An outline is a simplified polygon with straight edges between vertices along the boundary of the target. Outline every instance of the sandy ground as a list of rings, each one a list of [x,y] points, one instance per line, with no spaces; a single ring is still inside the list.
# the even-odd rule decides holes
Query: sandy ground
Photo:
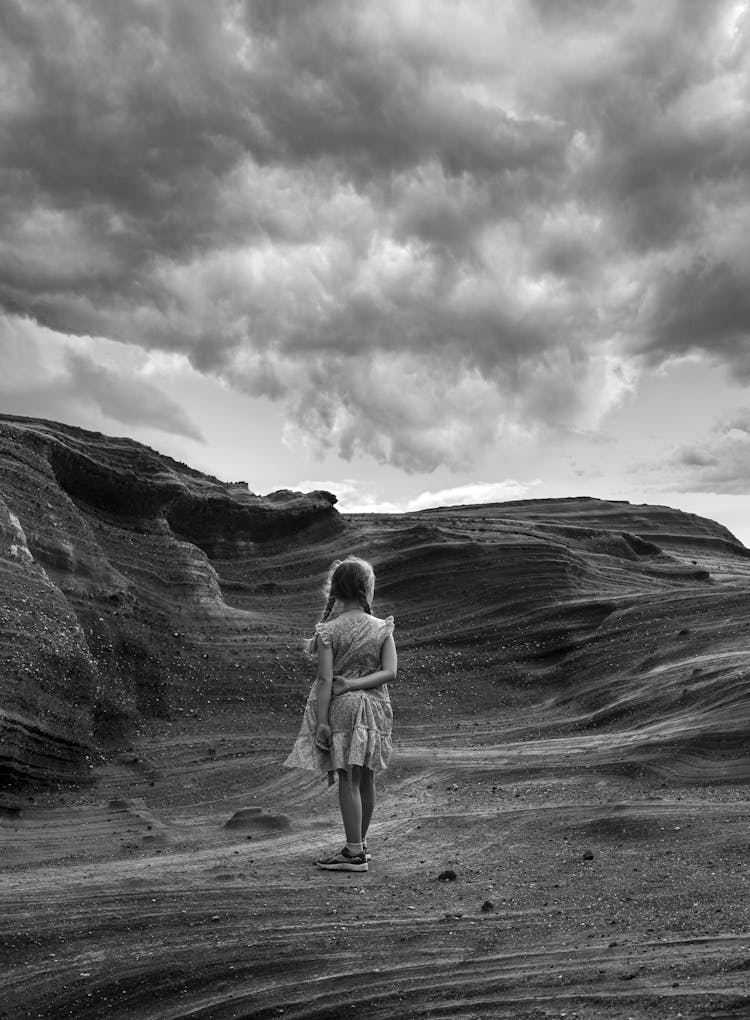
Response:
[[[25,797],[0,813],[3,870],[0,882],[0,1016],[7,1018],[240,1018],[437,1017],[592,1020],[750,1018],[750,927],[748,885],[750,802],[745,784],[684,785],[668,768],[617,767],[628,733],[574,733],[564,719],[546,720],[515,713],[455,720],[445,730],[399,722],[393,767],[380,779],[378,808],[369,841],[373,857],[368,874],[327,873],[313,867],[314,856],[341,846],[336,794],[314,775],[278,767],[299,721],[218,719],[181,727],[161,722],[129,749],[100,764],[93,787]]]

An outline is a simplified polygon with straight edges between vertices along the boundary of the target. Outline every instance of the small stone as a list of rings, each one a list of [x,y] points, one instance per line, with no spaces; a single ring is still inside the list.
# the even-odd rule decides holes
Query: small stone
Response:
[[[447,869],[443,871],[438,875],[438,881],[454,881],[457,879],[457,875],[455,871],[451,869]]]
[[[594,853],[590,849],[583,852],[582,859],[585,860],[594,860]]]
[[[494,911],[495,907],[493,901],[485,900],[481,906],[481,911],[484,913],[488,913]]]

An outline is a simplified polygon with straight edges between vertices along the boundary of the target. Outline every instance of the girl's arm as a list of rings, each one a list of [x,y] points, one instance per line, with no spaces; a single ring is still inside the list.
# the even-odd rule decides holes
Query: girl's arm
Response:
[[[332,692],[333,666],[333,648],[318,641],[318,661],[317,718],[317,724],[316,739],[320,738],[322,743],[327,743],[330,736],[330,729],[328,723],[328,715]]]
[[[333,682],[333,694],[337,695],[351,691],[373,689],[394,681],[397,675],[397,655],[395,643],[392,635],[387,635],[381,647],[381,653],[380,670],[364,676],[348,679],[337,677]]]

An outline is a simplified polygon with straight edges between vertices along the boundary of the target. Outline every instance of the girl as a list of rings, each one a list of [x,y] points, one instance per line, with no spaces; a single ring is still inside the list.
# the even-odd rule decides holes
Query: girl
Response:
[[[318,655],[317,677],[308,698],[300,733],[284,765],[328,772],[339,772],[339,803],[347,843],[339,853],[316,861],[317,866],[326,870],[367,871],[370,858],[365,841],[375,802],[375,771],[386,769],[391,754],[392,710],[387,685],[397,677],[397,655],[393,635],[393,616],[381,620],[371,614],[375,577],[370,563],[352,556],[333,563],[328,575],[326,608],[307,647],[309,653]],[[328,620],[336,605],[338,614]]]

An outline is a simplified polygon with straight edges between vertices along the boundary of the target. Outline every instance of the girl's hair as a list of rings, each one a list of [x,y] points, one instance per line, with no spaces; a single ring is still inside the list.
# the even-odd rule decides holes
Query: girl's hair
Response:
[[[374,570],[369,562],[354,556],[349,556],[342,561],[334,561],[328,573],[325,587],[326,603],[320,622],[327,620],[331,613],[337,600],[342,601],[358,601],[364,611],[371,615],[372,611],[371,604],[374,596],[375,580]],[[305,643],[307,650],[311,655],[315,652],[317,645],[317,635]]]

